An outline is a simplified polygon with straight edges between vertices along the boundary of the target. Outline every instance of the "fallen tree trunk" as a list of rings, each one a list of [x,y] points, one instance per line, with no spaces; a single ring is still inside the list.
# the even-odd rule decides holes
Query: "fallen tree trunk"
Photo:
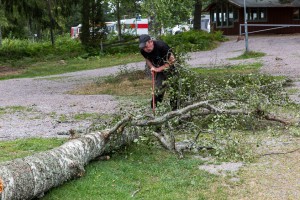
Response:
[[[112,129],[96,133],[87,134],[82,137],[69,141],[61,146],[48,151],[32,155],[27,157],[6,162],[0,164],[0,200],[21,200],[30,199],[43,196],[45,192],[54,187],[58,186],[71,179],[83,176],[85,171],[84,166],[94,159],[121,146],[129,144],[137,138],[138,138],[140,133],[131,129],[127,131],[123,129],[127,126],[142,127],[160,125],[175,117],[180,117],[195,109],[202,108],[205,114],[212,113],[225,113],[233,115],[240,114],[250,114],[243,111],[224,110],[214,107],[211,103],[216,101],[202,101],[178,110],[167,113],[165,115],[149,120],[132,119],[131,117],[126,117],[115,125]],[[183,147],[176,146],[173,133],[170,136],[153,132],[153,135],[169,150],[180,154]],[[271,120],[269,116],[264,118]]]
[[[58,186],[67,181],[84,175],[84,166],[107,150],[112,142],[115,149],[116,148],[129,143],[137,137],[134,133],[130,134],[125,134],[123,131],[122,134],[114,134],[131,118],[126,118],[111,129],[103,132],[89,134],[77,139],[71,140],[61,146],[48,151],[35,154],[27,157],[6,162],[0,164],[0,199],[5,200],[30,199],[43,196],[43,193],[54,187]]]
[[[110,151],[135,140],[139,135],[131,130],[128,134],[124,129],[128,122],[131,122],[130,126],[149,126],[162,124],[168,120],[186,113],[191,110],[195,109],[208,104],[208,102],[204,101],[182,109],[168,113],[156,119],[148,121],[133,120],[128,116],[116,124],[112,129],[97,133],[91,133],[77,139],[74,139],[66,143],[61,146],[48,151],[39,153],[23,158],[14,160],[0,164],[0,200],[20,199],[21,200],[34,198],[43,196],[45,192],[52,188],[60,185],[67,181],[84,175],[84,166],[86,165],[92,160],[101,155],[106,151]],[[164,144],[171,150],[175,149],[170,147],[176,144],[167,140],[163,137],[157,137],[160,141],[165,141]]]

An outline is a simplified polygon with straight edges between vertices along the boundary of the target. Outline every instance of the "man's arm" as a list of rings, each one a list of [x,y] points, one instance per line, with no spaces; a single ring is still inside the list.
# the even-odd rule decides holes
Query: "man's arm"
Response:
[[[168,68],[175,63],[176,60],[173,54],[174,53],[170,53],[170,55],[168,59],[165,63],[165,64],[157,68],[156,69],[148,59],[148,61],[149,61],[151,65],[150,65],[147,63],[147,58],[146,61],[147,64],[151,70],[151,72],[161,72],[166,69]]]
[[[152,67],[154,67],[154,66],[151,61],[145,58],[146,63],[150,70]]]

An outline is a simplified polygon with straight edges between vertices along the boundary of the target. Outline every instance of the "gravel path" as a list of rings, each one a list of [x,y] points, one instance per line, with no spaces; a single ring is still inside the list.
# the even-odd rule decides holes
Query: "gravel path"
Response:
[[[118,72],[120,66],[109,68],[77,72],[45,77],[20,79],[15,79],[0,81],[0,115],[1,113],[1,108],[6,108],[0,118],[0,140],[10,140],[12,139],[39,136],[46,137],[58,137],[58,134],[65,135],[70,129],[83,130],[91,124],[91,121],[87,120],[78,121],[73,119],[76,114],[93,113],[112,114],[119,104],[114,97],[107,95],[71,95],[66,93],[74,89],[79,86],[92,82],[96,77],[105,76]],[[130,67],[138,68],[143,66],[143,62],[127,65]],[[24,110],[24,107],[29,108]]]
[[[108,95],[70,95],[65,93],[80,85],[91,82],[98,77],[116,73],[120,66],[116,66],[109,68],[83,71],[52,76],[35,78],[16,79],[0,81],[0,140],[9,140],[19,138],[38,136],[47,137],[58,137],[57,133],[66,132],[71,129],[84,129],[89,126],[91,122],[84,120],[80,121],[72,120],[75,114],[86,113],[101,113],[105,114],[113,113],[118,106],[117,100],[113,97]],[[248,63],[260,61],[265,64],[261,72],[276,75],[285,75],[297,81],[300,73],[300,35],[286,35],[282,36],[254,36],[249,37],[249,50],[264,52],[268,55],[259,59],[254,59],[234,61],[229,61],[227,58],[235,57],[242,54],[245,48],[245,41],[236,42],[236,38],[231,37],[229,41],[222,43],[220,47],[211,51],[190,53],[191,59],[187,62],[193,67],[214,67],[242,63]],[[133,68],[143,69],[144,62],[128,64],[128,68]],[[61,120],[61,116],[65,116],[68,120]],[[6,109],[13,106],[14,108]],[[23,107],[27,107],[24,111]]]

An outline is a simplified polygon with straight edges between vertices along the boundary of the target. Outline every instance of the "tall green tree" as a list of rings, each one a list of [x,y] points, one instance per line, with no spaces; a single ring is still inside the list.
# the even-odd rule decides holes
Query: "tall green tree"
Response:
[[[48,12],[49,17],[50,21],[50,26],[51,42],[53,46],[54,44],[54,37],[53,33],[54,25],[54,21],[51,8],[51,1],[49,0],[47,0]]]
[[[2,0],[2,4],[5,11],[5,15],[9,22],[9,26],[8,31],[14,30],[12,31],[19,37],[26,35],[21,30],[28,30],[33,31],[39,33],[50,30],[51,25],[57,30],[62,32],[64,28],[64,24],[59,22],[59,20],[64,19],[71,15],[71,11],[72,5],[79,3],[79,0],[43,0],[45,1],[37,0]],[[21,35],[17,35],[17,31],[21,31]],[[50,4],[50,9],[48,8]]]
[[[81,10],[82,18],[82,25],[80,37],[81,41],[84,46],[88,46],[90,42],[90,33],[89,28],[90,26],[89,22],[90,16],[90,0],[82,0],[82,12]]]
[[[4,27],[8,26],[8,22],[5,16],[5,11],[3,6],[2,5],[2,1],[0,0],[0,49],[2,46],[2,27]]]
[[[160,34],[162,29],[168,27],[172,27],[175,25],[180,24],[184,22],[187,22],[191,16],[193,9],[193,1],[187,0],[144,0],[142,3],[143,12],[147,14],[146,15],[150,17],[150,24],[153,30],[154,30],[152,34],[154,35],[158,35]]]
[[[82,18],[81,20],[82,24],[82,31],[80,35],[80,38],[83,45],[87,47],[92,46],[97,46],[101,43],[99,42],[104,39],[106,35],[105,29],[106,27],[104,19],[104,8],[103,10],[104,3],[103,1],[87,0],[82,0],[82,8],[81,12]]]

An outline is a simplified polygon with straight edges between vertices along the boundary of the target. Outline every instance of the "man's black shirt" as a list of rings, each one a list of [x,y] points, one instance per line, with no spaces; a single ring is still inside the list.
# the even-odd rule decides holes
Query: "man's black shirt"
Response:
[[[155,67],[159,67],[165,64],[166,63],[168,63],[168,60],[172,52],[171,48],[165,43],[162,41],[156,40],[158,41],[153,41],[154,45],[154,50],[149,53],[145,52],[142,48],[141,50],[141,54],[152,63]]]

